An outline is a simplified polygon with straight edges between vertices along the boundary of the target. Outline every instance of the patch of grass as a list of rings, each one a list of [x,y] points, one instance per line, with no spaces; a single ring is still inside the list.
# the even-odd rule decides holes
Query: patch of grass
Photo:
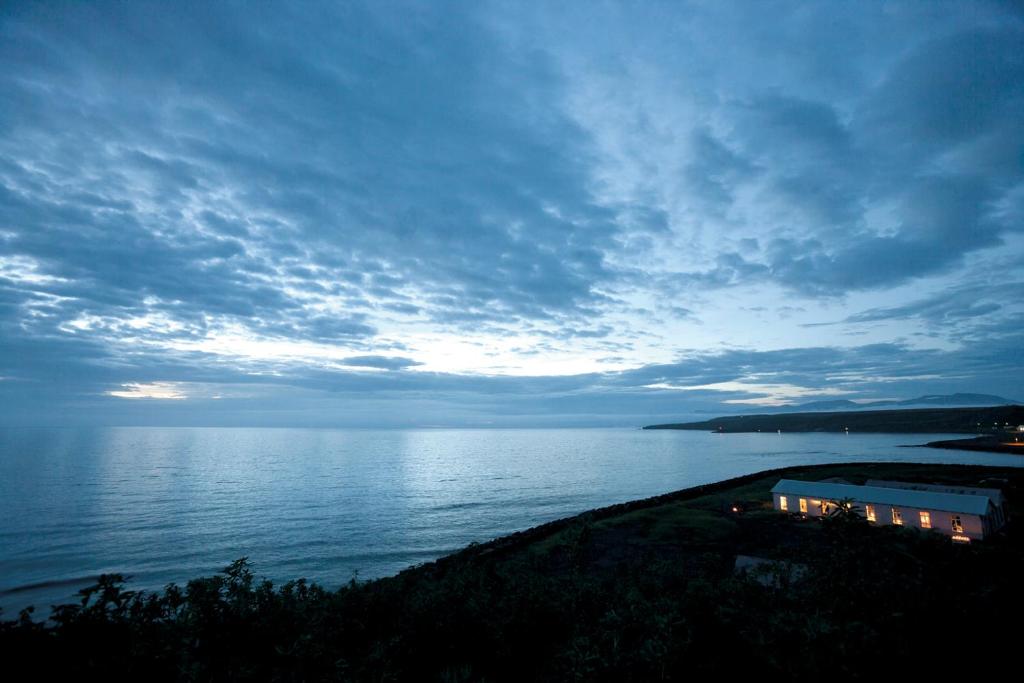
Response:
[[[679,542],[681,538],[687,542],[705,544],[725,541],[737,531],[735,521],[721,514],[712,511],[693,508],[681,502],[633,512],[598,522],[595,526],[595,533],[603,530],[626,529],[634,531],[641,537],[650,542]]]

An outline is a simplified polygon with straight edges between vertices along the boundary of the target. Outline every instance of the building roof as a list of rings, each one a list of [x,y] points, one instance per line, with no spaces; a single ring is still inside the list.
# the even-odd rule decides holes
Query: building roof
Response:
[[[797,495],[835,501],[848,498],[860,503],[879,504],[901,507],[947,511],[979,515],[986,515],[991,501],[988,496],[870,486],[781,479],[772,489],[772,493]]]
[[[870,479],[865,482],[866,486],[903,489],[908,489],[982,496],[987,496],[997,506],[1002,504],[1004,499],[1002,491],[998,489],[962,486],[953,484],[931,484]]]

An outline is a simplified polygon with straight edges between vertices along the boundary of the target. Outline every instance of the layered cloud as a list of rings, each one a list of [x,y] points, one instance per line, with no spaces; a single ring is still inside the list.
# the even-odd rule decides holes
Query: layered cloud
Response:
[[[882,397],[956,390],[1019,394],[1006,378],[1022,369],[1024,240],[1024,16],[1006,4],[759,5],[719,3],[669,6],[369,3],[257,6],[246,3],[102,3],[57,6],[23,3],[0,9],[0,342],[0,397],[11,422],[51,419],[53,404],[83,420],[188,422],[212,415],[237,423],[391,424],[595,423],[715,409],[722,401],[773,402],[816,396]]]

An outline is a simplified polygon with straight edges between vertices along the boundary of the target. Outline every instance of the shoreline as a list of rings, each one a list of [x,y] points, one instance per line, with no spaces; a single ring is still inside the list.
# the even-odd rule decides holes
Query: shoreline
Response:
[[[852,411],[779,413],[723,416],[697,422],[657,424],[644,426],[643,430],[691,430],[721,433],[790,432],[883,433],[954,434],[975,435],[982,431],[982,425],[1024,425],[1024,406],[1012,404],[1003,406],[874,410]]]
[[[870,478],[975,486],[996,483],[1012,506],[1024,489],[1024,467],[873,461],[778,467],[592,510],[481,543],[383,579],[349,582],[336,590],[298,578],[279,585],[260,579],[244,556],[218,572],[154,594],[130,591],[120,575],[103,576],[84,601],[63,605],[57,621],[38,621],[29,616],[0,622],[0,644],[26,663],[48,661],[61,679],[95,671],[100,678],[165,679],[167,671],[197,672],[200,679],[274,680],[298,670],[306,680],[376,680],[566,680],[575,677],[580,642],[586,642],[587,680],[677,680],[698,669],[743,678],[799,669],[809,653],[824,666],[805,672],[814,676],[836,670],[865,674],[863,652],[878,660],[880,643],[893,646],[880,655],[899,664],[932,644],[932,633],[955,631],[965,614],[977,620],[1009,615],[1024,594],[1017,579],[1022,541],[1012,524],[985,542],[965,547],[915,529],[805,518],[774,509],[771,490],[780,477],[862,483]],[[837,652],[823,631],[859,638]],[[1008,641],[997,652],[1011,652],[1012,630],[997,629]],[[904,638],[909,623],[918,637],[909,643]],[[991,642],[986,630],[972,649]],[[845,629],[853,621],[867,625],[865,629]],[[664,643],[651,656],[650,642]],[[942,599],[943,609],[937,616],[935,598]]]
[[[911,463],[888,461],[844,462],[779,467],[677,490],[654,496],[595,508],[482,542],[472,544],[435,560],[407,567],[391,577],[380,577],[385,579],[424,569],[443,569],[447,564],[475,557],[491,556],[498,557],[505,553],[513,552],[570,528],[582,522],[593,523],[631,513],[659,507],[667,504],[684,502],[738,488],[769,477],[807,473],[817,470],[829,471],[850,468],[869,472],[874,469],[889,470],[895,468],[918,470],[934,468],[965,472],[971,470],[998,469],[1002,466],[967,463]],[[909,447],[927,447],[923,444]]]
[[[662,494],[589,509],[480,542],[474,542],[432,560],[410,565],[394,573],[364,580],[369,583],[385,582],[420,573],[442,572],[468,560],[485,559],[497,559],[514,554],[582,523],[590,524],[675,503],[683,503],[706,496],[722,493],[757,482],[767,477],[780,477],[849,468],[867,472],[873,470],[941,468],[951,471],[963,471],[985,469],[1000,469],[999,465],[964,463],[921,463],[878,460],[867,462],[836,462],[778,467],[667,492]],[[34,584],[11,586],[0,591],[1,599],[53,582],[43,581]],[[37,614],[48,612],[44,605],[34,604]],[[138,589],[140,593],[161,594],[161,590]],[[925,448],[930,444],[908,444],[904,448]],[[88,580],[99,576],[72,580],[89,586]],[[340,586],[328,586],[327,590],[337,590]],[[887,473],[878,473],[877,477],[885,477]]]
[[[971,438],[935,441],[920,445],[924,447],[940,449],[973,451],[1002,453],[1016,455],[1024,455],[1024,442],[1019,443],[1002,441],[989,436],[979,436]]]

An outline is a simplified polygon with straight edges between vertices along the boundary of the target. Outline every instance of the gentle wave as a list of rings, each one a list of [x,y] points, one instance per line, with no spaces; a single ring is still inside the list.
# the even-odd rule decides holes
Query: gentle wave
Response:
[[[99,575],[91,575],[62,579],[41,581],[34,583],[25,584],[4,589],[0,589],[0,597],[13,595],[33,591],[40,591],[48,589],[72,587],[86,587],[94,584],[100,579]]]

